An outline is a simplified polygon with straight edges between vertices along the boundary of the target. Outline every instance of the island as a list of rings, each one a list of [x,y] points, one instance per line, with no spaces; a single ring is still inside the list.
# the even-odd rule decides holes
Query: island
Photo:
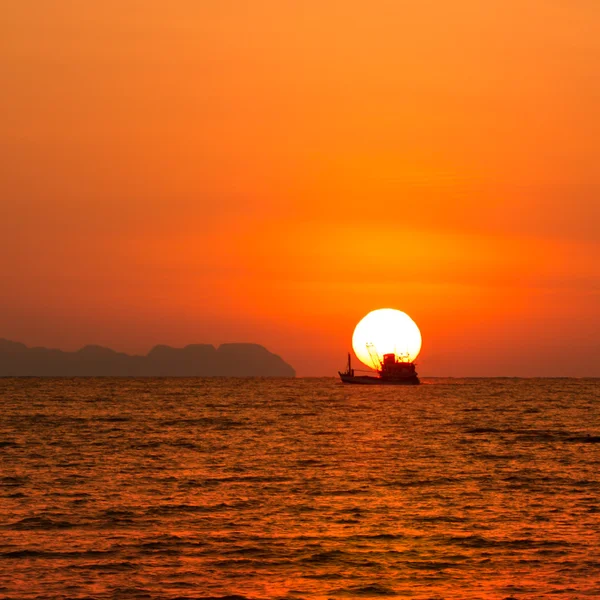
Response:
[[[63,377],[86,376],[160,377],[165,376],[222,377],[295,377],[295,370],[279,356],[272,353],[261,345],[249,343],[228,343],[216,347],[209,344],[194,344],[179,348],[162,345],[155,346],[147,355],[131,355],[100,346],[88,345],[77,351],[71,352],[41,347],[28,347],[21,343],[0,339],[0,376],[59,376]]]

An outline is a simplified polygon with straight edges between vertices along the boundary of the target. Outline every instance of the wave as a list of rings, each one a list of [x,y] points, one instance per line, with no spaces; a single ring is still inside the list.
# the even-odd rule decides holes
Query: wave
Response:
[[[164,504],[149,508],[145,513],[151,515],[168,515],[180,513],[211,513],[232,510],[239,510],[245,508],[252,508],[256,506],[256,501],[242,501],[229,504],[224,502],[212,505],[178,504]]]
[[[292,481],[290,477],[278,476],[265,476],[249,475],[247,476],[231,476],[207,479],[206,481],[222,483],[255,483],[257,482],[280,483]]]
[[[172,419],[160,421],[159,424],[162,427],[174,427],[195,426],[221,428],[229,429],[230,428],[244,426],[243,422],[227,417],[200,417],[196,418],[190,418]]]
[[[378,583],[374,583],[366,585],[337,589],[337,594],[363,596],[383,596],[381,597],[389,596],[393,596],[397,595],[394,589]]]
[[[316,553],[310,556],[304,558],[299,561],[305,563],[318,564],[324,564],[334,562],[338,562],[350,556],[348,553],[338,550],[330,550]]]
[[[130,561],[119,561],[117,562],[102,562],[94,563],[72,564],[67,568],[78,570],[85,570],[100,571],[106,573],[116,572],[137,570],[140,566]]]
[[[77,527],[77,525],[69,521],[58,520],[49,518],[44,516],[39,516],[35,517],[26,517],[14,523],[4,526],[8,529],[17,530],[46,530],[67,529]]]
[[[454,536],[447,538],[450,543],[467,548],[495,548],[520,549],[557,548],[567,546],[573,546],[573,542],[567,542],[560,540],[522,539],[496,540],[477,535],[472,535],[468,536]]]
[[[5,448],[16,448],[21,447],[19,446],[21,445],[16,442],[8,440],[0,440],[0,449]]]
[[[0,486],[15,487],[19,487],[25,485],[29,482],[29,478],[21,476],[8,476],[0,478]]]
[[[49,551],[39,550],[24,549],[0,553],[0,558],[11,559],[38,558],[51,559],[76,558],[86,558],[108,556],[114,556],[117,552],[112,550],[102,551],[95,550],[75,551]]]
[[[178,596],[170,598],[170,600],[251,600],[244,596],[235,594],[234,595],[216,596],[192,596],[194,597],[186,596]]]

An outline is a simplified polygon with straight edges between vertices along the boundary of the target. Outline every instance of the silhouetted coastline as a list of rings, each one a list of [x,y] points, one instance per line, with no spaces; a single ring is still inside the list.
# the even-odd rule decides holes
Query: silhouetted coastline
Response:
[[[186,376],[209,377],[215,376],[238,377],[295,377],[295,370],[280,357],[258,344],[242,343],[223,344],[217,348],[209,344],[196,344],[178,348],[161,345],[155,346],[146,356],[130,355],[99,346],[88,345],[75,352],[69,352],[41,347],[28,347],[22,343],[0,339],[0,376]]]

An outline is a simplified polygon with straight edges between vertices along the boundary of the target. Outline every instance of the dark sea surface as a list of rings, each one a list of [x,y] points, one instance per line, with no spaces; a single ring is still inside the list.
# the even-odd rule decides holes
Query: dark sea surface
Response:
[[[138,598],[151,599],[243,597],[251,599],[300,598],[526,599],[539,598],[600,598],[600,379],[433,379],[418,387],[347,387],[333,379],[30,379],[0,379],[0,598]]]

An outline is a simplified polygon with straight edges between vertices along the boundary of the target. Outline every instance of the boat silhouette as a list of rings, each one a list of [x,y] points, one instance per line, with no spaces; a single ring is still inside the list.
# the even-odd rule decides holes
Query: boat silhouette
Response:
[[[342,382],[350,384],[375,385],[418,385],[420,382],[414,363],[410,361],[408,355],[397,355],[394,353],[385,353],[381,360],[372,344],[367,345],[373,363],[376,368],[377,376],[361,375],[355,375],[355,371],[352,367],[351,362],[351,354],[348,352],[348,361],[346,371],[339,371],[338,373]]]

